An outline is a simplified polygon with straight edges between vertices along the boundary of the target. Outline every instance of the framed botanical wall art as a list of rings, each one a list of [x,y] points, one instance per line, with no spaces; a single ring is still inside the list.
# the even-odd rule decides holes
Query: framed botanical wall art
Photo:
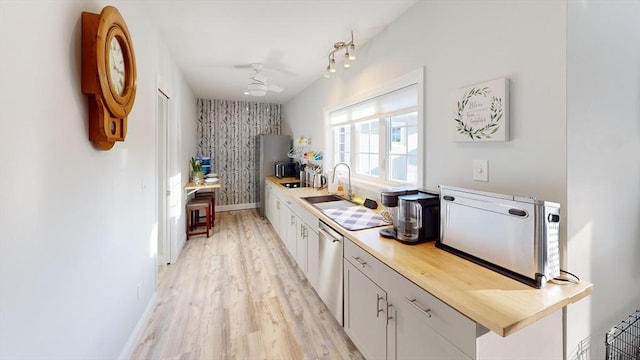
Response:
[[[497,79],[459,89],[453,94],[453,115],[454,141],[467,142],[509,141],[509,95],[509,85],[508,78]]]

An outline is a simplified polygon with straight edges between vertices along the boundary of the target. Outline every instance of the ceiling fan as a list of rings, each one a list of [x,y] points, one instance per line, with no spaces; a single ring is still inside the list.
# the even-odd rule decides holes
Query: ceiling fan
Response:
[[[247,89],[244,93],[245,95],[260,96],[265,96],[267,93],[267,91],[271,91],[279,93],[283,91],[283,88],[273,84],[269,84],[267,77],[261,74],[261,72],[264,67],[263,63],[252,63],[251,66],[255,72],[249,77],[250,81],[248,85]]]

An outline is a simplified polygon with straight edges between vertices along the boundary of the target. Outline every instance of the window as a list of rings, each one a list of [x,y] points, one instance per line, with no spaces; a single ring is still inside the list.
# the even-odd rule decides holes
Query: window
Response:
[[[331,110],[327,112],[329,153],[325,160],[334,165],[343,161],[351,166],[353,179],[385,185],[405,184],[410,185],[421,185],[422,160],[420,143],[422,128],[419,114],[423,113],[419,106],[419,87],[422,83],[414,79],[408,83],[387,89],[374,96]]]

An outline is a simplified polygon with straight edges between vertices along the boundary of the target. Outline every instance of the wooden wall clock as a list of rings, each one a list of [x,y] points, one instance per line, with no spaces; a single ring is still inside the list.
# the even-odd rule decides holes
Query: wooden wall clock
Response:
[[[127,118],[133,106],[136,93],[136,64],[133,46],[129,32],[125,22],[118,10],[111,6],[105,6],[99,14],[82,12],[82,92],[88,96],[89,128],[89,139],[97,149],[108,150],[112,148],[116,141],[124,141],[127,130]]]

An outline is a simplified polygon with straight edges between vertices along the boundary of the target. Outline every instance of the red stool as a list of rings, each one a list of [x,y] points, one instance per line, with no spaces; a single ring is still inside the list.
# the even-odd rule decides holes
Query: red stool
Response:
[[[206,237],[209,237],[209,229],[211,229],[210,215],[211,211],[211,202],[207,199],[201,199],[193,198],[187,202],[185,206],[186,235],[187,241],[190,236],[197,235],[206,234]],[[199,221],[199,211],[204,211],[206,215],[204,224]],[[197,228],[203,225],[205,226],[205,230],[198,231]]]
[[[211,191],[207,192],[199,191],[195,194],[195,199],[208,199],[210,202],[211,212],[210,210],[211,223],[211,227],[215,226],[215,193]]]

